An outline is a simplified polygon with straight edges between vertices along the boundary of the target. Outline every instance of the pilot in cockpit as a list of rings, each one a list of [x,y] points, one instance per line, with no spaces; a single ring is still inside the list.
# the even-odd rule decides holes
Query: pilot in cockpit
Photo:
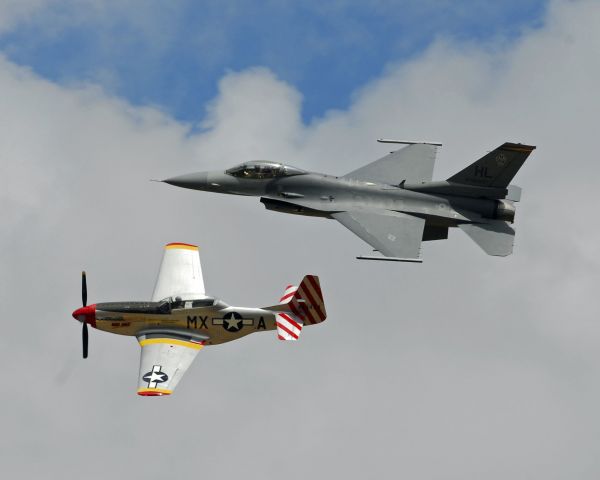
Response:
[[[174,309],[180,309],[184,307],[184,302],[180,296],[178,296],[172,301],[171,306],[171,308]]]

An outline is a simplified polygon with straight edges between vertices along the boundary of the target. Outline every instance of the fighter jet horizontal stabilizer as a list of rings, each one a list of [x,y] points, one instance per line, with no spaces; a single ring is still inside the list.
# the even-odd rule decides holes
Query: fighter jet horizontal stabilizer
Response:
[[[424,144],[436,146],[442,146],[441,142],[419,141],[394,140],[392,139],[377,139],[377,142],[382,143],[402,144],[411,145],[420,144]]]
[[[372,256],[368,256],[357,256],[356,259],[365,260],[370,260],[389,261],[404,262],[417,263],[421,263],[424,261],[420,258],[406,258],[392,257]]]

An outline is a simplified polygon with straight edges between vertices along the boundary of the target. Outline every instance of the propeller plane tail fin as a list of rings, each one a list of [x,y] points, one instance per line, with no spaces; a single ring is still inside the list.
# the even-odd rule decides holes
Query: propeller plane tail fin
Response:
[[[310,325],[323,322],[326,318],[326,313],[323,296],[320,286],[319,277],[312,275],[306,275],[299,286],[288,285],[278,305],[266,308],[275,311],[276,315],[276,323],[278,339],[282,340],[293,341],[298,340],[301,331],[304,325]]]

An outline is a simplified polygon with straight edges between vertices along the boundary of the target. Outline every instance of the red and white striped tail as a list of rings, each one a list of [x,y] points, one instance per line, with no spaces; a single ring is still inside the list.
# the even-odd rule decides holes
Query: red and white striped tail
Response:
[[[326,313],[323,296],[320,286],[319,277],[312,275],[307,275],[303,279],[289,304],[291,310],[294,315],[300,318],[304,324],[315,324],[323,322],[326,318]]]
[[[298,287],[293,285],[288,285],[283,295],[280,299],[280,304],[286,304],[290,302],[292,298],[296,291],[297,291]]]
[[[312,275],[306,275],[298,287],[289,285],[280,300],[280,304],[284,304],[288,306],[290,312],[278,313],[276,321],[279,340],[297,340],[303,325],[322,323],[326,318],[326,314],[323,296],[320,286],[319,277]]]
[[[278,313],[276,318],[276,322],[278,337],[279,340],[290,341],[298,341],[300,333],[302,329],[302,324],[297,317],[296,319],[293,314],[289,313]]]

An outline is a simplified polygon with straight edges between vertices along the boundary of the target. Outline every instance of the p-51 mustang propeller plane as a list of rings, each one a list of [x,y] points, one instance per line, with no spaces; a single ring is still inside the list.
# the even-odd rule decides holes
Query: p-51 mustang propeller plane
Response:
[[[287,286],[279,304],[262,308],[233,307],[216,298],[206,295],[204,286],[198,246],[180,243],[167,244],[151,302],[116,302],[87,305],[87,284],[85,271],[82,275],[82,307],[73,312],[73,317],[82,323],[83,358],[88,358],[88,324],[96,329],[123,335],[136,336],[141,346],[138,394],[145,396],[158,396],[171,394],[199,351],[205,346],[225,343],[256,332],[276,330],[279,340],[293,341],[298,339],[304,325],[311,325],[323,322],[327,318],[318,276],[306,275],[299,286]]]
[[[258,196],[267,209],[292,214],[323,217],[336,220],[384,256],[358,256],[363,259],[421,262],[420,251],[422,241],[447,239],[449,227],[459,227],[489,255],[506,256],[512,254],[515,232],[511,225],[515,215],[514,203],[520,200],[520,188],[509,184],[535,147],[514,143],[505,143],[454,175],[444,181],[432,181],[432,177],[438,143],[378,140],[383,143],[409,144],[369,164],[340,177],[306,171],[276,162],[260,161],[247,162],[224,171],[199,172],[166,179],[165,183],[185,188],[230,194]]]

